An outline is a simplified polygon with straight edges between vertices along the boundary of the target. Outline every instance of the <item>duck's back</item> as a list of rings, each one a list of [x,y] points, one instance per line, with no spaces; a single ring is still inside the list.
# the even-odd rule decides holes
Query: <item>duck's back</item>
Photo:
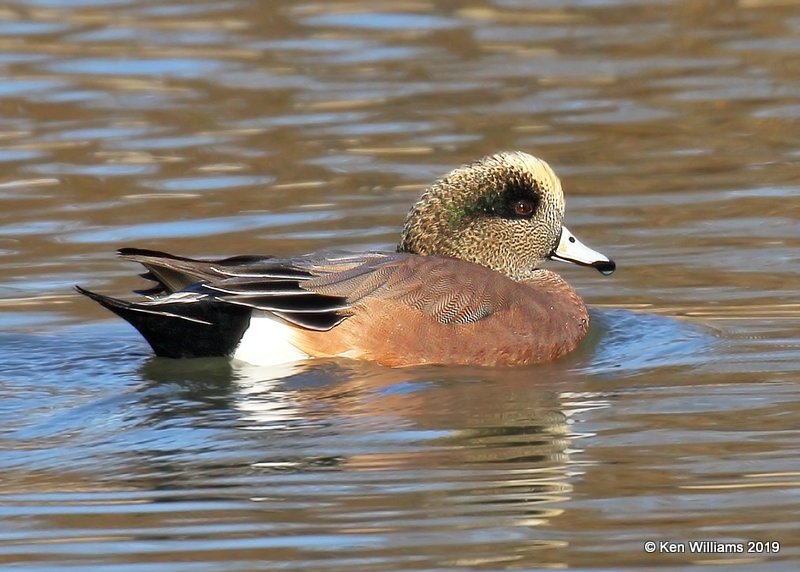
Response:
[[[298,330],[294,332],[294,344],[312,356],[341,356],[368,360],[391,366],[427,364],[517,365],[542,362],[558,358],[576,347],[588,329],[589,317],[586,307],[576,292],[556,274],[546,270],[537,271],[533,280],[517,282],[479,265],[447,257],[394,254],[357,283],[328,274],[322,282],[311,281],[303,286],[326,295],[346,297],[350,306],[349,318],[329,332]]]

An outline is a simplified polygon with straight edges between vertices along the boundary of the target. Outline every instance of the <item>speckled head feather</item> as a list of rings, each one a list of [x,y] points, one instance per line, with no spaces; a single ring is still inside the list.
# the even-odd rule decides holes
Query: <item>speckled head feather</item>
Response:
[[[407,216],[398,247],[399,252],[448,256],[480,264],[518,280],[530,279],[557,245],[561,232],[564,213],[564,199],[559,179],[546,162],[523,152],[502,152],[458,168],[438,180],[424,192]]]

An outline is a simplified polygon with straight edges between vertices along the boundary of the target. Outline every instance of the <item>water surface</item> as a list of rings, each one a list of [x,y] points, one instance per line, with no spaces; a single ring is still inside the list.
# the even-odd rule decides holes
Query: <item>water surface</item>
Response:
[[[800,188],[797,177],[800,80],[800,9],[789,2],[550,1],[396,2],[381,8],[370,2],[12,0],[0,8],[0,457],[0,564],[24,570],[431,570],[664,567],[796,569],[799,563],[800,397]],[[432,367],[394,370],[363,363],[316,360],[277,372],[214,360],[173,361],[154,358],[134,330],[70,290],[74,283],[118,296],[142,285],[133,266],[114,259],[115,248],[134,245],[198,257],[250,253],[294,254],[325,248],[392,248],[408,207],[427,183],[459,164],[508,148],[545,157],[561,176],[567,196],[567,224],[585,243],[617,260],[615,276],[553,264],[593,306],[593,330],[579,350],[558,363],[514,369]],[[778,553],[689,553],[690,540],[779,542]],[[644,552],[647,540],[679,542],[686,553]]]

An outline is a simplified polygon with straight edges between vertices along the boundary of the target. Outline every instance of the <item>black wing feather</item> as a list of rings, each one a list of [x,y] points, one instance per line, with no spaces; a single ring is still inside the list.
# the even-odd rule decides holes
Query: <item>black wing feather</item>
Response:
[[[253,311],[266,312],[293,325],[310,330],[328,331],[350,316],[348,298],[337,293],[317,292],[303,286],[317,276],[362,262],[359,258],[337,260],[331,268],[316,268],[320,259],[305,257],[288,260],[265,256],[238,256],[217,260],[197,260],[145,249],[125,248],[118,251],[125,259],[141,263],[148,270],[140,275],[156,285],[135,291],[148,299],[130,302],[105,296],[77,287],[79,292],[91,298],[129,322],[145,337],[157,355],[173,357],[228,356],[234,351],[249,323]]]

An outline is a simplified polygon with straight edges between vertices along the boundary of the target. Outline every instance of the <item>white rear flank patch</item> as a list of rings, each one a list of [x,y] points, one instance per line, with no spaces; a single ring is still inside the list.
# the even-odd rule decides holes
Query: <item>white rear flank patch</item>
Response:
[[[254,314],[251,318],[250,323],[232,357],[235,359],[255,365],[273,365],[289,363],[307,359],[311,357],[291,344],[292,334],[292,328],[279,319],[266,314]]]

